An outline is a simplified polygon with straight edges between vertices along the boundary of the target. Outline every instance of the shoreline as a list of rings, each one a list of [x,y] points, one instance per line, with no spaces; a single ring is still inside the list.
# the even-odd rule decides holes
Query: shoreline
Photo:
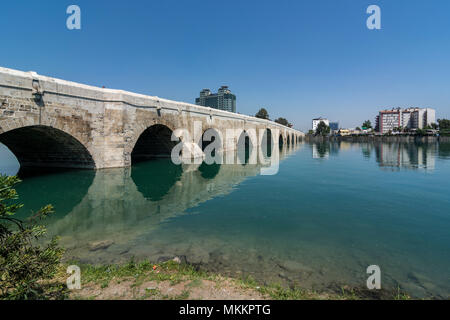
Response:
[[[316,136],[306,135],[304,139],[305,142],[329,142],[327,141],[340,142],[342,141],[347,142],[378,142],[401,143],[435,143],[439,142],[446,143],[450,142],[450,136],[415,136],[411,135],[383,136],[366,135],[352,136]]]
[[[81,272],[81,290],[68,290],[65,284],[68,277],[66,273],[67,265],[62,265],[57,275],[50,282],[43,284],[48,293],[49,299],[58,300],[182,300],[412,300],[411,296],[399,289],[395,290],[371,290],[347,286],[330,286],[329,290],[316,291],[294,286],[288,287],[277,284],[262,284],[250,277],[242,278],[237,278],[200,270],[197,266],[182,263],[178,258],[154,265],[148,261],[137,262],[131,261],[125,264],[99,265],[80,264]]]

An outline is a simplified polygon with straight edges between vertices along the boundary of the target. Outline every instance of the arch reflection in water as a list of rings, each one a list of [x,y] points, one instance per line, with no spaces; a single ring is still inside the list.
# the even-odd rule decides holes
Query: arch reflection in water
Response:
[[[71,258],[92,263],[115,262],[128,259],[132,256],[142,256],[154,258],[162,248],[154,243],[143,243],[142,239],[166,221],[185,214],[186,210],[216,197],[228,194],[239,184],[249,177],[260,175],[261,166],[257,165],[194,165],[178,167],[162,162],[168,159],[160,159],[161,162],[152,161],[134,166],[130,169],[112,169],[96,171],[93,183],[83,200],[66,216],[53,222],[49,227],[49,234],[61,236],[62,245],[67,249],[66,258]],[[163,182],[163,170],[170,171],[168,182]],[[102,243],[106,246],[100,250],[95,250],[95,243]],[[153,175],[160,175],[155,179],[151,180]]]
[[[87,170],[49,169],[40,169],[38,173],[35,169],[27,169],[21,168],[18,174],[22,181],[16,188],[21,200],[19,201],[25,205],[18,213],[18,218],[26,218],[33,212],[37,211],[46,205],[51,204],[55,210],[55,214],[50,216],[45,222],[51,223],[51,221],[63,218],[73,210],[85,197],[94,180],[96,173],[92,170]]]
[[[181,165],[176,165],[169,159],[166,158],[162,159],[157,159],[152,161],[140,162],[132,167],[131,177],[138,188],[138,191],[147,199],[154,201],[160,200],[166,195],[176,182],[180,180],[183,171]]]
[[[216,163],[209,165],[204,162],[203,162],[198,169],[201,174],[202,177],[206,179],[214,179],[220,171],[221,165]]]

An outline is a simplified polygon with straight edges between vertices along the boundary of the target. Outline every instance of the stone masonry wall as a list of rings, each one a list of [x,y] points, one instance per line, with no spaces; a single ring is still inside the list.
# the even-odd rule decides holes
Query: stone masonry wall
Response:
[[[12,151],[16,150],[17,155],[24,165],[47,165],[105,168],[130,166],[133,148],[141,135],[146,129],[155,124],[162,124],[173,130],[180,128],[193,129],[195,121],[201,124],[200,135],[209,128],[215,128],[224,132],[228,129],[236,129],[236,135],[225,139],[224,149],[231,150],[236,147],[240,131],[252,129],[264,129],[279,130],[285,142],[289,134],[295,142],[305,134],[272,122],[247,116],[154,97],[117,90],[99,88],[42,76],[32,72],[23,72],[0,67],[0,142],[5,143]],[[48,129],[50,134],[45,134],[45,130],[23,130],[24,127],[37,126]],[[27,140],[26,135],[34,134],[35,140]],[[35,143],[45,136],[45,143]],[[255,144],[259,145],[262,137],[258,136]],[[193,136],[190,142],[198,143]],[[274,141],[278,144],[278,139],[274,136]]]

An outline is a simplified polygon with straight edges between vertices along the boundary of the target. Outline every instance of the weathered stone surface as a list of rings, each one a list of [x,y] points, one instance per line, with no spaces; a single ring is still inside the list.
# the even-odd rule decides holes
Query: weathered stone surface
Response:
[[[157,148],[153,145],[140,144],[136,153],[135,148],[142,135],[149,135],[148,129],[155,125],[165,126],[172,131],[183,128],[187,129],[194,135],[194,123],[200,124],[199,136],[195,136],[185,143],[199,144],[202,134],[212,127],[223,133],[222,139],[225,150],[234,150],[243,131],[256,130],[256,136],[249,136],[253,145],[260,145],[264,130],[269,129],[273,132],[279,131],[280,138],[272,137],[276,145],[280,141],[286,143],[288,138],[296,144],[305,134],[270,121],[181,102],[172,101],[153,96],[149,96],[118,90],[99,88],[39,75],[33,72],[23,72],[0,67],[0,142],[8,146],[16,155],[23,166],[60,166],[94,168],[126,167],[131,165],[133,151],[141,157],[145,157],[145,152]],[[33,81],[39,85],[38,95],[33,94]],[[226,135],[226,129],[234,129],[232,133]],[[197,154],[200,149],[191,147]],[[35,139],[28,139],[32,134]],[[39,144],[35,141],[46,141]]]

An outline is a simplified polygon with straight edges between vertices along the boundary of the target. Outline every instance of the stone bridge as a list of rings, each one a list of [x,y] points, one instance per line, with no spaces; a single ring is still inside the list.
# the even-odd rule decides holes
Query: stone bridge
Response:
[[[190,141],[182,141],[186,145],[190,144],[202,152],[206,144],[201,137],[210,129],[220,133],[221,145],[224,151],[236,149],[240,138],[254,146],[261,146],[265,137],[275,145],[296,145],[305,135],[301,132],[270,121],[186,103],[173,101],[129,92],[95,87],[39,75],[34,72],[23,72],[0,67],[0,141],[14,153],[22,167],[46,167],[101,168],[130,167],[133,161],[154,157],[169,156],[174,146],[178,143],[171,140],[173,130],[184,128],[200,131],[200,139],[194,134]]]

